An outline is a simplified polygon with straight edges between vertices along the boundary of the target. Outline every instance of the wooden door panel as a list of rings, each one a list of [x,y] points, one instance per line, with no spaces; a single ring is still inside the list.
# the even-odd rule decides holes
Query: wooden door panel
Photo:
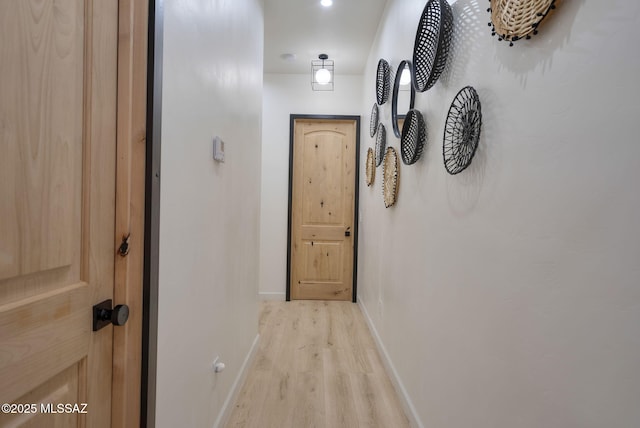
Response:
[[[0,313],[0,326],[4,337],[11,336],[3,341],[0,356],[0,377],[3,387],[0,393],[0,402],[12,402],[15,398],[27,393],[65,369],[71,364],[84,358],[88,353],[91,325],[86,322],[87,308],[91,307],[87,284],[80,283],[32,298],[22,300],[2,307]]]
[[[355,200],[356,124],[354,120],[330,120],[298,119],[294,122],[292,202],[290,295],[294,299],[350,300],[352,296],[354,240],[344,232],[353,230]]]
[[[0,403],[42,399],[44,403],[87,403],[87,414],[61,417],[38,413],[34,416],[0,415],[0,427],[13,421],[18,426],[110,426],[112,327],[92,333],[92,305],[113,296],[115,244],[115,153],[118,0],[2,0],[0,5],[0,147],[0,329]]]
[[[317,131],[309,130],[304,136],[302,151],[302,175],[305,180],[301,182],[302,188],[301,192],[302,216],[301,221],[302,225],[317,225],[344,224],[344,199],[335,196],[341,195],[341,188],[344,182],[343,168],[334,168],[335,164],[340,162],[342,157],[342,146],[346,135],[340,132]]]
[[[303,241],[301,259],[301,263],[305,267],[301,275],[302,279],[302,283],[325,282],[333,282],[338,283],[342,281],[343,261],[343,244],[338,241],[331,242]]]
[[[345,230],[344,225],[336,226],[309,225],[305,225],[300,232],[300,236],[303,241],[309,241],[318,240],[319,237],[322,237],[327,240],[334,241],[339,241],[343,239],[345,234]]]
[[[36,389],[16,400],[16,403],[45,403],[45,409],[52,409],[59,410],[57,406],[49,406],[50,403],[81,403],[81,398],[78,394],[80,375],[84,361],[83,360],[64,370]],[[37,412],[25,414],[6,414],[0,415],[1,426],[11,427],[34,428],[48,427],[63,428],[77,426],[79,421],[80,413],[58,413],[54,415],[43,410],[40,404],[37,404]]]
[[[0,160],[0,178],[4,191],[0,214],[0,280],[71,265],[74,257],[77,261],[80,238],[79,218],[81,189],[83,73],[83,28],[72,18],[83,10],[82,0],[51,2],[17,1],[4,1],[0,4],[1,28],[0,56],[2,60],[0,85],[1,101],[2,156]]]

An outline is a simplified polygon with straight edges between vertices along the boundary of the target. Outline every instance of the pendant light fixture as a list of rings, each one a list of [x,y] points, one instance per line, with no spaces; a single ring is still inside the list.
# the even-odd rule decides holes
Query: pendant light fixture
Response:
[[[334,91],[334,60],[328,60],[328,54],[321,54],[317,57],[320,59],[311,61],[311,79],[312,89],[315,91]]]

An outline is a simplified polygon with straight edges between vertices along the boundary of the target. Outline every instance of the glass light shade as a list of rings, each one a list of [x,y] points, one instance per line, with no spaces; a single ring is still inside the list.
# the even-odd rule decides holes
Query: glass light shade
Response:
[[[325,7],[328,7],[332,5],[333,3],[333,1],[331,0],[321,0],[321,5]]]
[[[318,70],[317,70],[315,74],[315,78],[317,83],[323,85],[324,85],[328,84],[331,80],[331,74],[328,69],[322,68]]]
[[[311,60],[311,86],[314,91],[334,91],[334,60],[329,60],[327,54],[322,53],[318,55],[318,60]]]

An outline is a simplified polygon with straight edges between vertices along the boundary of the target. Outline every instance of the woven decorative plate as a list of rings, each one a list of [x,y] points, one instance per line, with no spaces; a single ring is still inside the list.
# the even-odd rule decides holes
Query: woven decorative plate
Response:
[[[401,135],[398,123],[398,100],[399,94],[400,82],[402,75],[403,70],[408,67],[410,73],[412,67],[410,61],[406,60],[400,61],[395,77],[392,98],[392,123],[394,134],[397,138],[401,138]],[[413,109],[415,101],[415,88],[411,84],[410,93],[410,98],[409,109]]]
[[[555,7],[556,0],[490,0],[491,7],[487,10],[491,12],[491,21],[488,25],[492,27],[492,35],[498,35],[499,40],[504,40],[509,42],[512,47],[514,42],[523,38],[530,39],[532,34],[537,34],[538,27],[541,22]]]
[[[390,67],[387,61],[381,58],[378,63],[377,69],[376,88],[376,97],[378,105],[383,105],[388,99],[390,91]]]
[[[454,99],[449,109],[445,125],[443,144],[443,153],[445,168],[451,174],[456,174],[462,171],[469,166],[476,151],[480,135],[482,118],[480,101],[477,93],[473,87],[467,86],[460,90]]]
[[[392,147],[388,147],[384,156],[383,177],[383,196],[386,209],[396,204],[398,189],[398,160],[396,150]]]
[[[401,145],[400,149],[403,162],[408,165],[415,163],[421,156],[424,146],[426,138],[426,126],[422,114],[417,109],[410,109],[406,116],[402,131]]]
[[[383,124],[379,122],[378,129],[376,134],[376,138],[375,153],[376,166],[380,166],[384,155],[386,144],[386,130]]]
[[[374,152],[372,148],[368,148],[367,152],[366,165],[366,182],[367,186],[371,186],[374,182],[375,176],[375,169],[376,169]]]
[[[417,91],[424,92],[434,85],[445,68],[450,45],[453,26],[453,15],[449,3],[445,0],[429,0],[424,9],[418,25],[414,46],[412,76],[413,85]]]
[[[375,102],[372,108],[370,123],[370,136],[373,137],[376,133],[378,125],[378,106]]]

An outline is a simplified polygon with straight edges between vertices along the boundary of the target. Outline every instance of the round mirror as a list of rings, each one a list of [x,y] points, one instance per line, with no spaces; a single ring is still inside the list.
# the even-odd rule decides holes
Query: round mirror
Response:
[[[411,63],[407,59],[400,62],[397,70],[394,83],[392,101],[392,123],[394,134],[397,138],[401,138],[401,130],[406,116],[406,112],[414,108],[415,94],[415,90],[411,82]],[[398,107],[400,107],[401,114],[398,114]]]

